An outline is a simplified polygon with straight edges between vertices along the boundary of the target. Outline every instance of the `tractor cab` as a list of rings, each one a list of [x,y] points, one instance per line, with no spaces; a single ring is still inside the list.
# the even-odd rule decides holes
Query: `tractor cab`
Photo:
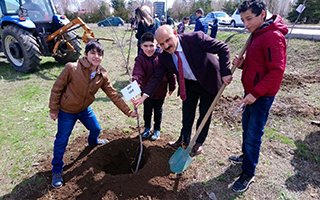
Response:
[[[41,56],[50,56],[54,57],[56,61],[63,64],[67,62],[72,62],[77,60],[81,53],[81,44],[74,30],[76,24],[79,27],[86,27],[89,32],[91,31],[84,23],[81,19],[76,19],[75,22],[70,22],[65,16],[57,14],[52,2],[52,0],[0,0],[0,52],[3,51],[9,62],[17,71],[24,72],[31,72],[38,68],[40,64]]]
[[[3,13],[6,15],[17,15],[21,16],[22,15],[25,17],[29,17],[31,21],[36,22],[47,22],[51,21],[53,16],[54,16],[55,11],[53,6],[50,1],[46,0],[8,0],[4,1],[0,1],[5,5],[1,6],[3,9]]]

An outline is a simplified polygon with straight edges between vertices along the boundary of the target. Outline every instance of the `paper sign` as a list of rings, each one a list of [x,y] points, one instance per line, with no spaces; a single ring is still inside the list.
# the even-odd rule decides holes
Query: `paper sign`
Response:
[[[121,92],[125,100],[128,101],[132,99],[134,97],[140,94],[141,94],[141,90],[136,81],[134,81],[121,90]]]
[[[296,9],[297,12],[302,13],[306,7],[302,4],[300,4]]]

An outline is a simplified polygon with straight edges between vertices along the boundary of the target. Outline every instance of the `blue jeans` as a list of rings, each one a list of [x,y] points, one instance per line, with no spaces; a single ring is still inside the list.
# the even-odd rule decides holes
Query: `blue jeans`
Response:
[[[256,100],[253,104],[246,106],[243,114],[242,115],[243,140],[242,147],[242,151],[244,156],[243,158],[242,171],[249,176],[254,176],[255,174],[256,165],[258,164],[260,148],[262,141],[262,137],[264,133],[264,127],[267,121],[270,109],[275,97],[274,96],[270,97],[261,97]]]
[[[68,142],[70,136],[74,126],[78,118],[89,131],[88,143],[93,146],[97,144],[99,135],[101,131],[101,128],[93,111],[91,107],[89,107],[79,113],[75,114],[67,113],[59,109],[58,120],[58,128],[55,141],[54,142],[54,147],[52,165],[53,166],[52,171],[54,173],[61,173],[63,169],[64,161],[63,163],[63,158]]]

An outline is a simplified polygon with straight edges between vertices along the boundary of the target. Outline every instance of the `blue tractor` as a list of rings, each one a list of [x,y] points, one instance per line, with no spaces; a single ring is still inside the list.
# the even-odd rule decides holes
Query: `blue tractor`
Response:
[[[72,62],[77,60],[81,53],[81,48],[80,39],[86,42],[91,38],[95,38],[92,32],[79,17],[71,21],[69,21],[65,16],[57,14],[55,9],[51,0],[0,0],[0,52],[4,52],[7,59],[14,68],[20,72],[31,72],[36,70],[40,66],[41,56],[53,56],[57,62],[62,63]],[[79,27],[85,28],[85,34],[81,37],[77,36],[74,30]]]

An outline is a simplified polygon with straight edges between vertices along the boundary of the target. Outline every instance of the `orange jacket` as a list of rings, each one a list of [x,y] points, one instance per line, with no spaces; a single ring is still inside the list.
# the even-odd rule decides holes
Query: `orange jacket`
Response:
[[[80,112],[87,108],[95,99],[95,95],[100,87],[112,101],[122,112],[128,116],[130,116],[131,112],[132,112],[128,106],[112,86],[107,76],[107,72],[102,66],[98,66],[96,74],[94,78],[90,80],[90,64],[87,59],[83,57],[76,63],[67,63],[64,69],[54,84],[51,91],[50,100],[49,104],[50,112],[54,112],[58,113],[59,109],[63,110],[62,111],[75,114]]]

